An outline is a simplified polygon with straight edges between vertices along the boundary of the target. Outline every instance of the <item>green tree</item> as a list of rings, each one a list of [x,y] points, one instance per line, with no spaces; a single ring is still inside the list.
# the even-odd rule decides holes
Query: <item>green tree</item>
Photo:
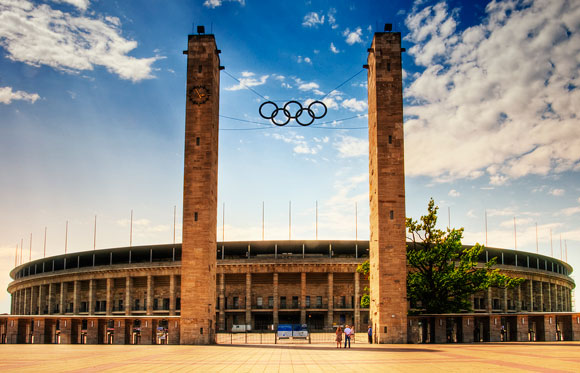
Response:
[[[428,205],[427,214],[423,216],[417,221],[410,218],[406,218],[406,226],[410,236],[410,242],[407,247],[407,262],[409,271],[407,277],[407,295],[412,304],[418,305],[428,313],[451,313],[471,310],[470,296],[479,291],[486,290],[491,286],[506,288],[517,286],[525,280],[519,278],[515,278],[501,274],[498,269],[492,268],[496,265],[497,257],[490,260],[482,266],[478,266],[478,258],[485,248],[478,244],[472,247],[463,247],[461,243],[463,236],[463,229],[448,229],[444,231],[436,228],[438,208],[431,199]],[[368,274],[368,266],[363,263],[356,269],[360,272]]]

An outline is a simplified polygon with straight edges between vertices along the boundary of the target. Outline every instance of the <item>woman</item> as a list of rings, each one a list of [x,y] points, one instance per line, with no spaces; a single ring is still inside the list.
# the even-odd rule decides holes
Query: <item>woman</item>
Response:
[[[338,326],[336,330],[336,338],[335,340],[337,344],[337,348],[341,348],[342,336],[343,332],[340,326]]]

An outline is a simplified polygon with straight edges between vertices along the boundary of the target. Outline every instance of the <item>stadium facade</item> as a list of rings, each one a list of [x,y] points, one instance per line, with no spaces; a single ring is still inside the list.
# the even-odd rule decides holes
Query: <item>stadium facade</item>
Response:
[[[12,296],[11,315],[0,317],[0,333],[3,343],[180,344],[180,324],[183,305],[181,291],[183,271],[182,246],[177,244],[119,248],[73,253],[36,260],[16,267],[11,273],[13,280],[8,289]],[[252,331],[272,330],[278,324],[294,323],[307,324],[311,331],[330,331],[337,325],[355,325],[355,330],[365,332],[369,322],[369,309],[360,307],[360,297],[370,282],[356,271],[356,267],[369,257],[369,241],[264,241],[218,242],[216,248],[217,277],[215,283],[217,291],[213,313],[217,321],[217,331],[230,332],[235,325],[250,325]],[[472,297],[472,311],[453,315],[408,316],[407,339],[408,343],[431,342],[514,341],[580,340],[580,314],[572,312],[572,291],[574,283],[570,276],[572,268],[562,261],[542,255],[487,247],[479,258],[480,266],[495,257],[502,273],[523,278],[525,282],[515,289],[491,288]],[[403,307],[412,314],[415,308],[406,302]]]
[[[250,325],[253,330],[271,329],[282,323],[307,324],[311,330],[330,330],[336,325],[353,324],[358,332],[372,324],[375,343],[567,340],[580,340],[580,314],[572,312],[572,267],[561,261],[535,254],[488,248],[480,259],[482,264],[496,256],[502,272],[527,279],[516,289],[492,289],[472,297],[473,311],[459,314],[410,316],[417,310],[407,302],[406,282],[405,191],[401,35],[385,24],[385,32],[375,33],[364,68],[368,69],[369,173],[370,241],[274,241],[216,242],[218,163],[220,53],[213,35],[205,35],[203,27],[188,38],[187,63],[182,244],[119,248],[76,253],[41,259],[17,266],[11,273],[13,280],[7,288],[12,297],[11,314],[0,316],[0,343],[173,344],[208,344],[216,342],[216,332],[231,330],[234,325]],[[366,259],[370,262],[369,279],[363,278],[356,272],[356,266]],[[370,290],[370,308],[360,308],[360,297],[367,286]]]

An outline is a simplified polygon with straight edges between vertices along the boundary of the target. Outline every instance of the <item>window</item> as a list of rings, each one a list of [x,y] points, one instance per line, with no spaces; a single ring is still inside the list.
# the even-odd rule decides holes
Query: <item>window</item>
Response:
[[[118,301],[118,310],[120,311],[124,309],[123,302],[123,300],[121,299],[119,300]]]
[[[234,309],[240,308],[239,307],[239,297],[233,297],[233,305]]]
[[[181,306],[181,301],[179,297],[177,298],[176,299],[176,310],[180,310]]]
[[[322,296],[317,296],[317,300],[316,305],[317,303],[317,308],[322,308]]]
[[[500,304],[500,300],[498,298],[494,298],[493,301],[493,308],[494,310],[498,310],[501,309]]]
[[[169,310],[169,306],[170,300],[169,298],[164,298],[163,301],[163,310]]]
[[[293,296],[292,299],[292,308],[294,308],[294,309],[299,307],[298,304],[298,296]]]
[[[280,297],[280,308],[286,308],[286,298],[287,297],[284,296]]]
[[[257,297],[256,303],[258,308],[262,308],[263,306],[263,301],[262,297]]]
[[[158,309],[159,301],[157,298],[155,298],[153,304],[153,309],[156,310]]]
[[[269,296],[268,299],[268,306],[269,308],[273,308],[273,296]]]
[[[310,307],[310,296],[306,296],[305,302],[305,306],[308,307]]]
[[[134,304],[134,310],[139,310],[140,308],[140,301],[139,299],[135,299]]]
[[[346,301],[345,296],[341,296],[340,299],[340,307],[345,308],[346,306]]]

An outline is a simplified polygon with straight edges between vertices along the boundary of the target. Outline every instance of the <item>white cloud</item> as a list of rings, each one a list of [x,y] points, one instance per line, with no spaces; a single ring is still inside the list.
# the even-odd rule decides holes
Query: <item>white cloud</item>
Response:
[[[336,19],[335,17],[336,13],[336,9],[334,8],[330,8],[327,14],[328,18],[328,22],[332,29],[334,29],[338,28],[338,24],[336,23]]]
[[[406,39],[415,45],[408,51],[416,64],[427,67],[413,77],[405,93],[409,103],[406,107],[406,163],[409,176],[420,175],[430,176],[437,180],[449,180],[472,177],[475,171],[488,172],[492,186],[504,184],[509,180],[533,174],[540,175],[554,174],[577,169],[580,158],[580,106],[574,103],[580,102],[580,68],[578,61],[580,53],[580,6],[575,2],[513,1],[488,3],[484,21],[462,31],[456,29],[458,11],[448,12],[445,2],[415,10],[405,19],[410,31]],[[438,148],[451,150],[434,153],[430,151],[436,143]],[[430,168],[420,167],[425,158],[430,158]]]
[[[457,190],[453,189],[451,189],[448,193],[449,196],[454,197],[459,197],[461,194]]]
[[[298,89],[303,91],[307,91],[317,89],[319,88],[319,85],[317,83],[311,82],[308,83],[304,82],[297,83],[299,84]]]
[[[294,145],[293,149],[292,149],[294,153],[304,155],[314,155],[318,153],[323,149],[320,141],[316,141],[318,144],[310,145],[303,135],[297,135],[292,132],[286,135],[275,133],[271,135],[274,139],[282,141],[288,144]],[[270,136],[268,133],[266,136]]]
[[[226,2],[230,1],[231,2],[236,2],[243,6],[245,5],[245,0],[205,0],[203,4],[206,7],[211,8],[215,8],[221,6],[224,1]]]
[[[235,91],[243,89],[250,87],[259,86],[265,84],[269,76],[270,75],[263,75],[258,78],[254,78],[255,74],[251,72],[245,71],[241,73],[242,77],[239,79],[239,83],[235,85],[230,87],[224,88],[229,91]]]
[[[88,0],[52,0],[53,2],[62,3],[67,3],[72,5],[76,7],[80,10],[85,10],[88,8],[90,1]]]
[[[4,48],[9,59],[35,66],[46,65],[62,71],[77,73],[81,71],[93,70],[95,66],[101,66],[123,79],[135,81],[152,78],[152,64],[162,57],[137,58],[127,55],[138,46],[136,41],[125,39],[121,34],[119,18],[96,16],[78,16],[56,10],[45,4],[36,5],[27,0],[15,1],[2,0],[0,4],[0,45]]]
[[[308,57],[306,57],[298,56],[297,58],[297,62],[299,63],[303,63],[302,62],[309,64],[312,64],[312,60]]]
[[[563,196],[565,194],[565,190],[564,189],[554,188],[550,190],[549,194],[555,196]]]
[[[352,45],[356,43],[363,43],[363,41],[361,38],[362,34],[362,30],[361,27],[357,27],[354,31],[351,32],[348,27],[343,33],[343,37],[344,35],[346,38],[346,43],[350,45]]]
[[[307,27],[318,27],[318,25],[320,25],[324,24],[325,16],[323,15],[319,15],[318,13],[314,12],[310,12],[304,16],[302,26]]]
[[[369,148],[368,147],[368,140],[354,137],[352,136],[344,135],[339,137],[338,141],[335,142],[333,146],[337,149],[339,153],[339,157],[346,158],[364,156],[368,155]]]
[[[333,53],[338,54],[340,52],[335,46],[333,43],[334,42],[331,42],[330,47],[330,49]]]
[[[562,209],[561,212],[563,215],[568,216],[574,215],[580,213],[580,206],[575,206],[577,207],[573,207]]]
[[[35,93],[28,93],[24,91],[13,91],[12,87],[0,87],[0,103],[6,104],[10,104],[14,100],[21,100],[28,101],[33,103],[41,97]]]
[[[309,57],[305,57],[304,60],[305,63],[312,64],[312,62],[310,58]]]
[[[341,103],[341,106],[351,111],[355,112],[359,111],[360,112],[367,110],[368,106],[366,102],[362,100],[358,100],[354,98],[349,99],[345,100]]]

